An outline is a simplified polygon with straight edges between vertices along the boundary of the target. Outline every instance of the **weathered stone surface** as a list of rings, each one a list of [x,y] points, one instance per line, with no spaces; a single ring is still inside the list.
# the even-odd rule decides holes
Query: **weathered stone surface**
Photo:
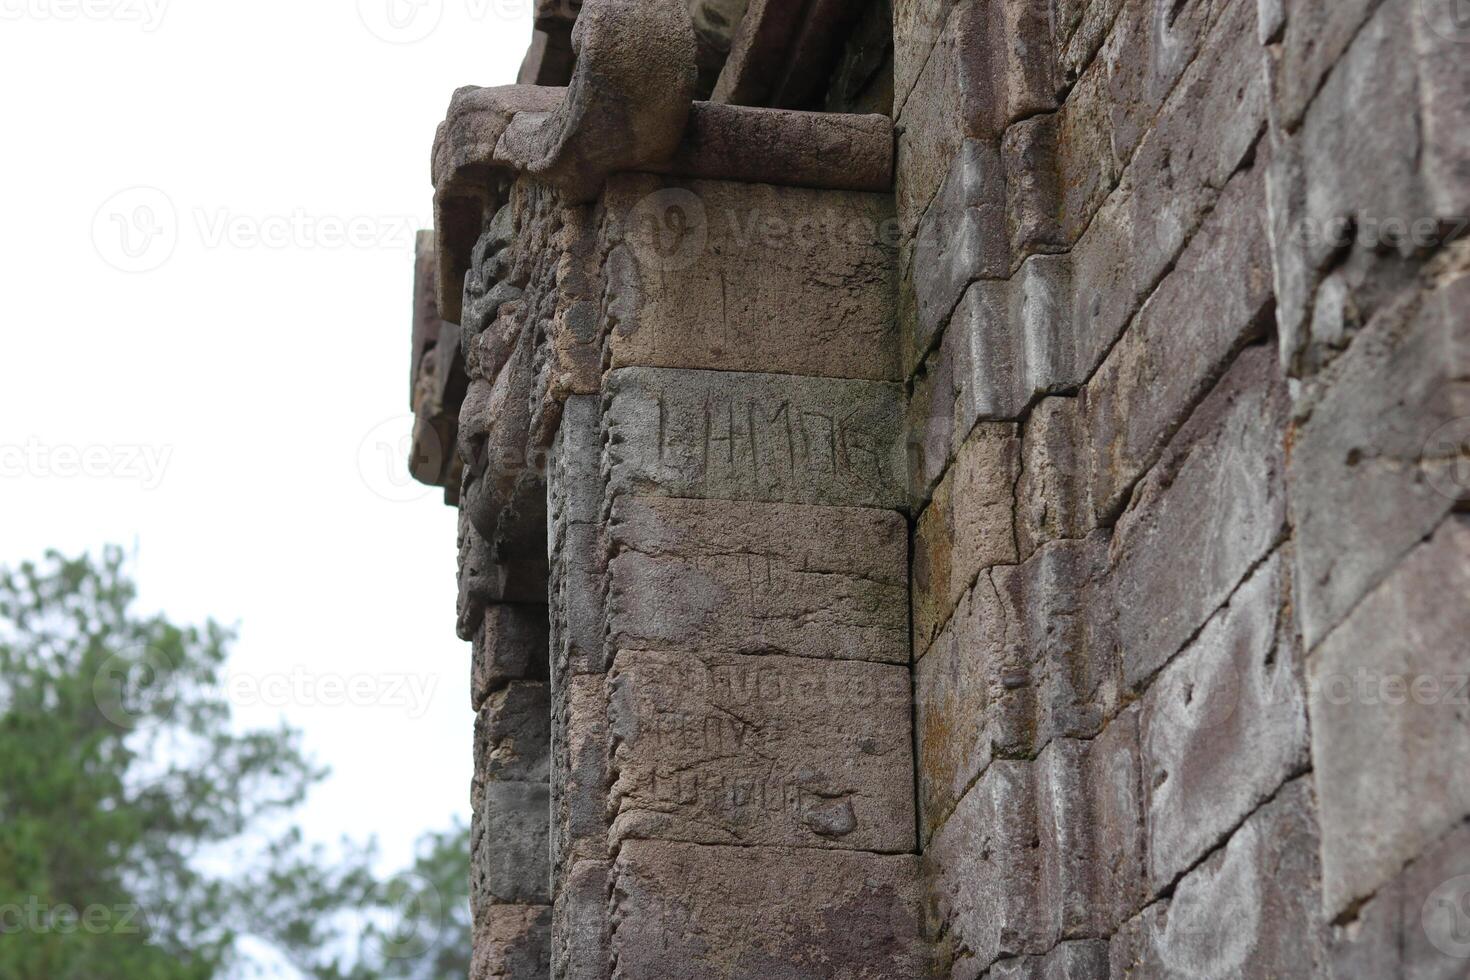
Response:
[[[550,850],[549,833],[551,821],[550,793],[547,783],[511,782],[487,782],[472,820],[471,873],[472,900],[479,909],[491,904],[550,903]]]
[[[1285,459],[1286,395],[1271,348],[1253,347],[1243,352],[1223,379],[1175,436],[1164,456],[1138,488],[1128,511],[1120,518],[1113,541],[1112,582],[1126,683],[1135,690],[1171,659],[1235,589],[1236,585],[1281,537],[1285,523]]]
[[[616,861],[612,943],[616,978],[630,980],[680,980],[693,976],[727,977],[733,980],[804,980],[809,977],[857,980],[925,977],[928,954],[920,934],[922,914],[918,888],[918,860],[913,857],[755,847],[721,847],[633,841],[624,844]]]
[[[1246,0],[1230,0],[1213,26],[1200,56],[1188,67],[1167,99],[1151,131],[1143,138],[1118,187],[1096,215],[1071,254],[1071,323],[1078,380],[1089,377],[1173,262],[1231,177],[1247,161],[1258,142],[1265,118],[1266,93],[1254,31],[1255,4]],[[1154,17],[1153,4],[1136,4],[1150,9],[1143,16]],[[1120,123],[1115,120],[1114,139],[1117,143]]]
[[[667,162],[643,169],[680,176],[843,191],[890,192],[894,180],[894,125],[888,114],[802,111],[695,102],[681,144]]]
[[[1369,9],[1356,0],[1323,12],[1294,12],[1288,22],[1303,21],[1296,52],[1282,55],[1283,66],[1277,74],[1279,118],[1273,121],[1274,151],[1270,191],[1284,362],[1294,374],[1308,375],[1332,359],[1345,340],[1324,329],[1314,303],[1341,305],[1332,295],[1317,298],[1328,272],[1344,264],[1356,272],[1346,330],[1366,321],[1392,300],[1411,273],[1389,257],[1411,260],[1463,232],[1470,209],[1470,148],[1463,136],[1470,76],[1461,45],[1428,26],[1435,3],[1381,2],[1360,29],[1356,23]],[[1315,90],[1320,69],[1309,62],[1319,45],[1326,54],[1351,39],[1351,43],[1317,92],[1294,134],[1287,136],[1292,103]],[[1361,121],[1362,138],[1343,133],[1340,121],[1348,114]]]
[[[1183,878],[1171,898],[1152,905],[1117,934],[1111,942],[1111,976],[1149,980],[1180,977],[1237,978],[1256,980],[1284,977],[1325,978],[1324,930],[1319,907],[1317,834],[1308,780],[1299,780],[1288,785],[1234,834],[1228,844]]]
[[[611,865],[608,861],[579,861],[572,869],[556,901],[553,922],[552,976],[559,980],[606,980],[610,958],[609,937],[610,874]]]
[[[496,603],[488,605],[472,641],[472,691],[471,708],[478,712],[492,692],[515,680],[532,680],[547,676],[548,636],[549,621],[547,607],[534,605],[513,605]]]
[[[601,469],[601,413],[599,399],[589,396],[568,397],[549,461],[548,528],[552,576],[550,587],[553,659],[560,674],[604,673],[604,577],[606,566],[606,547],[600,522],[603,505],[603,481]]]
[[[913,590],[914,648],[921,656],[979,573],[996,565],[1017,562],[1014,494],[1021,447],[1013,423],[983,423],[969,436],[918,521],[914,541]]]
[[[553,723],[554,743],[552,782],[552,866],[558,882],[563,881],[577,860],[602,858],[607,854],[609,821],[606,808],[609,786],[608,766],[611,749],[606,678],[600,674],[568,676],[565,690],[558,692],[557,714]]]
[[[1099,980],[1108,976],[1108,942],[1099,940],[1065,941],[1044,956],[1022,956],[997,962],[989,972],[990,980]]]
[[[1164,446],[1244,344],[1260,336],[1270,311],[1273,289],[1265,210],[1264,164],[1233,177],[1212,214],[1084,389],[1082,413],[1087,425],[1091,475],[1087,485],[1095,494],[1096,517],[1104,520],[1120,512],[1137,481],[1158,458]]]
[[[1302,403],[1289,469],[1293,517],[1297,530],[1303,634],[1310,651],[1399,560],[1457,504],[1454,492],[1465,488],[1455,469],[1462,451],[1455,439],[1435,439],[1437,431],[1470,415],[1470,322],[1463,313],[1470,300],[1470,273],[1447,277],[1425,294],[1412,293],[1382,312],[1356,339],[1350,349],[1321,373],[1312,389],[1317,395]]]
[[[951,5],[942,29],[899,114],[898,168],[896,186],[898,211],[903,229],[912,234],[965,138],[998,139],[1010,122],[1054,107],[1057,87],[1055,58],[1050,48],[1050,30],[1045,5],[1007,0],[995,3],[966,0]]]
[[[806,4],[782,3],[775,0],[752,0],[731,37],[729,53],[710,97],[711,102],[744,105],[769,105],[771,92],[779,80],[789,54],[789,45],[800,28]]]
[[[940,948],[941,965],[952,978],[970,980],[980,977],[999,956],[1046,953],[1042,912],[1037,903],[1041,870],[1039,844],[1036,834],[1034,774],[1030,763],[1007,760],[993,762],[938,832],[924,855],[931,904],[930,915],[944,941]]]
[[[1281,9],[1271,19],[1278,22],[1268,36],[1280,35],[1279,54],[1268,62],[1273,82],[1273,98],[1281,127],[1295,130],[1329,71],[1337,64],[1376,6],[1374,0],[1342,0],[1334,3],[1288,4],[1277,1]],[[1332,161],[1323,160],[1323,164],[1332,165]]]
[[[775,375],[627,368],[612,372],[607,379],[605,466],[610,492],[904,509],[907,503],[901,397],[898,386],[867,381],[783,377]]]
[[[1018,419],[1034,398],[1078,386],[1085,378],[1079,371],[1069,305],[1071,260],[1066,256],[1039,256],[1026,261],[1012,279],[1000,282],[982,281],[971,286],[955,311],[943,342],[942,355],[954,361],[955,385],[953,400],[957,431],[966,432],[976,419]]]
[[[609,677],[613,755],[613,837],[617,840],[653,838],[713,844],[756,844],[902,852],[914,849],[911,695],[908,673],[903,667],[857,662],[828,662],[787,657],[620,652]]]
[[[1026,421],[1022,436],[1022,466],[1015,492],[1017,555],[1022,561],[1035,553],[1038,548],[1052,541],[1085,537],[1094,527],[1093,510],[1088,461],[1092,455],[1083,430],[1083,402],[1076,398],[1054,397],[1036,402]]]
[[[517,681],[490,695],[477,715],[475,730],[475,777],[472,800],[480,799],[486,781],[547,782],[550,772],[551,711],[549,685],[544,682],[521,682]]]
[[[614,178],[605,197],[609,329],[611,365],[689,368],[894,380],[898,377],[893,249],[896,235],[889,198],[881,195],[708,181],[672,182],[643,174]]]
[[[547,980],[550,976],[551,925],[552,909],[544,905],[494,905],[486,908],[483,916],[477,919],[474,937],[474,953],[469,975],[471,980]]]
[[[1082,540],[1056,542],[1040,549],[1021,566],[1001,566],[992,574],[1004,625],[1001,667],[1001,695],[996,712],[1000,742],[1011,754],[1033,755],[1053,737],[1092,738],[1121,703],[1119,646],[1112,608],[1107,532],[1097,532]]]
[[[1142,702],[1143,757],[1149,785],[1148,819],[1150,882],[1157,894],[1207,853],[1283,783],[1307,767],[1308,732],[1300,653],[1296,642],[1288,575],[1291,559],[1278,551],[1252,574],[1179,657],[1163,671]]]
[[[1470,825],[1462,824],[1433,845],[1361,907],[1352,922],[1332,928],[1329,944],[1333,980],[1376,980],[1383,977],[1402,977],[1414,980],[1448,980],[1463,975],[1470,948],[1466,895],[1470,895]]]
[[[1308,664],[1313,758],[1321,807],[1324,906],[1334,917],[1388,881],[1404,864],[1470,814],[1470,784],[1460,776],[1470,748],[1470,726],[1465,725],[1470,685],[1470,602],[1470,523],[1456,515],[1446,520],[1428,542],[1413,550],[1386,581],[1375,590],[1325,639]]]
[[[992,706],[1000,700],[1001,660],[998,638],[1001,632],[1000,602],[989,576],[982,574],[974,589],[965,595],[940,635],[914,668],[915,736],[917,740],[918,792],[921,836],[927,841],[980,772],[991,763],[998,724]]]
[[[879,510],[623,496],[614,503],[609,530],[616,554],[609,564],[608,643],[619,649],[693,649],[716,653],[780,653],[794,656],[904,663],[909,660],[907,522],[897,513]]]
[[[917,306],[915,331],[904,342],[909,367],[928,350],[969,284],[979,278],[1007,278],[1013,270],[1007,225],[1006,187],[998,142],[966,139],[956,153],[934,201],[925,214],[913,244],[912,279]]]
[[[1142,828],[1142,783],[1136,710],[1121,714],[1096,741],[1055,738],[1036,759],[1037,806],[1036,830],[1041,858],[1038,898],[1039,922],[1048,944],[1068,939],[1108,936],[1141,906],[1146,895],[1143,857],[1145,850]]]
[[[995,757],[1032,757],[1056,737],[1092,738],[1118,704],[1117,656],[1108,619],[1106,533],[1086,541],[1060,542],[1042,549],[1022,566],[1003,566],[981,575],[915,669],[916,724],[921,831],[927,839],[974,780]]]

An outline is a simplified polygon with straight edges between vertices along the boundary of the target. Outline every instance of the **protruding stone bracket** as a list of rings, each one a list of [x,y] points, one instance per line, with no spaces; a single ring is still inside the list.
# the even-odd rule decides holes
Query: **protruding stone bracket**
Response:
[[[446,319],[457,320],[460,312],[459,290],[486,213],[500,202],[499,180],[527,174],[556,187],[572,204],[594,200],[609,173],[641,169],[671,157],[683,134],[697,85],[695,37],[687,6],[682,0],[587,0],[571,34],[577,64],[568,88],[517,86],[461,89],[454,95],[447,118],[439,128],[434,147],[435,220],[440,242],[440,302]]]

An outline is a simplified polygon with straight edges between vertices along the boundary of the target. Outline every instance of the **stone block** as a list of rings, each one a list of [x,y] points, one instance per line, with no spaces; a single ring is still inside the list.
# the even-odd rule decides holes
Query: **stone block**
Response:
[[[1360,907],[1351,921],[1333,928],[1328,942],[1333,980],[1374,980],[1385,977],[1401,977],[1410,980],[1449,980],[1464,975],[1466,960],[1470,958],[1470,837],[1470,825],[1463,824],[1440,839]]]
[[[1099,55],[1098,69],[1106,74],[1105,98],[1111,117],[1110,128],[1116,158],[1127,161],[1155,121],[1184,75],[1201,54],[1214,55],[1221,46],[1235,49],[1235,32],[1246,31],[1241,46],[1248,42],[1252,54],[1260,51],[1255,28],[1255,3],[1251,0],[1185,0],[1165,12],[1152,0],[1125,0]],[[1230,33],[1206,37],[1223,11],[1237,11],[1243,16],[1229,27]]]
[[[611,901],[610,862],[588,860],[574,865],[556,901],[552,928],[552,976],[560,980],[606,980],[610,958],[609,935],[609,906]]]
[[[1014,492],[1019,465],[1020,443],[1014,423],[982,423],[970,434],[917,523],[914,541],[913,590],[914,646],[921,656],[979,573],[996,565],[1016,563],[1015,508]]]
[[[1071,262],[1067,256],[1038,256],[1027,260],[1013,278],[1002,282],[982,281],[971,286],[956,308],[943,342],[941,355],[954,361],[954,412],[956,432],[965,432],[979,419],[1011,420],[1019,418],[1034,398],[1074,387],[1086,379],[1077,373],[1069,303]]]
[[[927,839],[993,758],[1032,757],[1055,737],[1091,738],[1118,703],[1117,656],[1106,616],[1107,549],[1105,532],[1085,541],[1061,542],[1043,549],[1021,566],[1002,566],[980,576],[914,671],[921,835]]]
[[[604,246],[613,249],[606,266],[609,366],[638,366],[783,373],[878,380],[899,380],[898,345],[895,323],[897,231],[888,195],[712,181],[677,182],[645,175],[614,177],[604,197],[607,216]]]
[[[924,856],[931,903],[930,918],[943,941],[939,950],[943,975],[970,980],[980,977],[998,957],[1041,954],[1047,951],[1043,912],[1038,906],[1041,869],[1036,824],[1035,781],[1031,763],[999,759],[991,764],[935,835]]]
[[[1272,348],[1256,347],[1246,349],[1216,387],[1174,437],[1164,455],[1135,492],[1131,506],[1120,518],[1113,539],[1112,587],[1123,654],[1125,684],[1137,691],[1183,647],[1235,590],[1239,583],[1283,536],[1285,523],[1285,455],[1287,400]]]
[[[1102,736],[1089,742],[1055,737],[1036,759],[1037,808],[1036,829],[1041,862],[1038,903],[1047,945],[1069,939],[1106,938],[1141,906],[1145,897],[1142,785],[1136,710],[1128,710],[1112,722]]]
[[[1290,784],[1235,832],[1229,842],[1181,880],[1171,898],[1154,904],[1120,930],[1110,944],[1111,976],[1150,980],[1183,977],[1238,978],[1245,980],[1273,980],[1280,977],[1325,978],[1324,928],[1319,907],[1317,834],[1308,780],[1299,780]]]
[[[1248,0],[1230,0],[1217,18],[1198,58],[1186,69],[1136,151],[1117,188],[1095,216],[1072,253],[1070,323],[1075,353],[1074,375],[1080,380],[1091,375],[1174,261],[1234,173],[1250,159],[1264,125],[1266,96],[1254,26],[1255,8]],[[1122,123],[1115,118],[1113,131],[1116,152]],[[1191,12],[1203,4],[1186,6]]]
[[[615,979],[630,980],[684,980],[692,976],[755,980],[803,980],[815,976],[846,980],[927,976],[928,949],[921,934],[922,911],[918,883],[918,859],[910,855],[883,855],[758,847],[721,847],[634,841],[624,844],[616,861],[612,943]]]
[[[903,852],[915,847],[911,722],[912,697],[908,670],[901,666],[782,657],[620,651],[609,676],[611,729],[613,737],[612,835],[615,841],[653,838],[711,844],[773,845]]]
[[[472,902],[481,909],[494,904],[550,903],[550,793],[547,783],[487,782],[472,820],[471,875]]]
[[[1050,240],[1059,246],[1074,246],[1118,182],[1129,157],[1120,155],[1114,149],[1107,73],[1100,63],[1080,78],[1057,113],[1020,124],[1007,134],[1007,144],[1017,146],[1007,159],[1007,178],[1020,179],[1028,169],[1028,157],[1040,163],[1050,180]],[[1023,133],[1026,141],[1038,147],[1028,155],[1018,153]]]
[[[614,503],[609,528],[616,556],[609,562],[608,643],[619,649],[693,649],[714,653],[778,653],[804,657],[907,663],[910,655],[907,595],[908,523],[899,513],[869,509],[622,496]]]
[[[965,138],[998,139],[1011,122],[1054,108],[1058,86],[1055,53],[1051,48],[1049,13],[1042,4],[1008,0],[960,0],[952,5],[924,66],[898,115],[899,138],[896,192],[900,223],[905,232],[912,235]]]
[[[1322,371],[1301,402],[1288,475],[1297,540],[1303,635],[1309,651],[1451,510],[1467,487],[1455,467],[1462,449],[1456,435],[1470,411],[1470,325],[1463,312],[1470,301],[1470,275],[1462,274],[1438,282],[1427,293],[1412,292],[1380,313],[1344,354]]]
[[[1287,576],[1291,558],[1278,551],[1252,574],[1179,657],[1161,673],[1142,701],[1143,760],[1148,777],[1149,877],[1155,893],[1161,892],[1221,841],[1284,782],[1307,767],[1308,733],[1301,660],[1291,616],[1292,602]]]
[[[1026,421],[1021,439],[1022,463],[1015,493],[1017,557],[1024,561],[1044,545],[1054,541],[1086,537],[1094,527],[1093,511],[1088,462],[1091,457],[1083,430],[1085,416],[1080,399],[1065,397],[1044,398],[1035,404]]]
[[[706,499],[727,499],[904,509],[907,503],[902,395],[897,385],[867,381],[804,378],[759,374],[628,368],[612,372],[607,379],[605,468],[611,493],[640,493]]]
[[[954,5],[954,0],[893,0],[894,82],[894,116],[899,115],[929,57]]]
[[[1278,99],[1292,98],[1279,90],[1298,76],[1316,93],[1294,133],[1288,137],[1290,107],[1277,106],[1272,128],[1276,144],[1271,175],[1271,210],[1284,361],[1295,375],[1309,375],[1331,359],[1344,342],[1321,328],[1314,306],[1330,270],[1346,265],[1364,267],[1352,296],[1354,320],[1365,323],[1393,298],[1415,270],[1399,268],[1463,232],[1470,209],[1470,142],[1464,135],[1470,76],[1461,45],[1428,28],[1429,4],[1398,2],[1377,4],[1361,28],[1355,24],[1369,9],[1355,0],[1320,13],[1302,13],[1301,51],[1330,50],[1351,40],[1317,92],[1315,79],[1318,69],[1291,64],[1289,52],[1279,57]],[[1362,136],[1356,139],[1343,132],[1339,121],[1350,114],[1361,122]]]
[[[549,615],[547,606],[527,605],[489,604],[472,640],[472,710],[479,711],[492,692],[515,680],[535,680],[547,676],[549,641]]]
[[[1022,565],[997,567],[992,577],[1000,606],[1003,633],[999,691],[995,713],[997,743],[1005,753],[1032,756],[1053,737],[1092,738],[1119,704],[1119,650],[1110,602],[1108,533],[1104,530],[1079,541],[1061,541],[1042,547]]]
[[[573,524],[566,528],[553,552],[551,596],[553,662],[558,675],[604,673],[606,669],[605,639],[606,545],[601,526],[596,524]]]
[[[1343,0],[1328,4],[1288,4],[1275,0],[1281,9],[1271,13],[1277,29],[1267,36],[1279,35],[1277,55],[1269,62],[1277,124],[1286,129],[1295,130],[1328,75],[1339,62],[1377,5],[1373,0]]]
[[[1231,179],[1212,214],[1084,389],[1082,416],[1088,428],[1090,479],[1097,519],[1110,520],[1121,511],[1130,492],[1242,347],[1262,335],[1272,309],[1273,283],[1265,214],[1264,163]]]
[[[1470,814],[1470,783],[1462,778],[1465,757],[1470,756],[1470,729],[1465,723],[1470,677],[1470,603],[1470,522],[1453,515],[1421,545],[1328,636],[1308,662],[1312,747],[1321,815],[1324,904],[1334,918],[1390,880],[1401,868]]]
[[[1093,935],[1110,935],[1145,903],[1148,895],[1146,875],[1147,842],[1145,825],[1146,775],[1140,745],[1139,709],[1133,705],[1118,714],[1088,746],[1084,774],[1084,787],[1092,838],[1091,870]]]
[[[495,905],[487,908],[484,917],[478,920],[474,933],[472,962],[469,974],[470,980],[550,980],[550,965],[552,909],[545,905]]]
[[[603,858],[607,853],[609,824],[607,810],[609,756],[611,751],[606,679],[601,673],[569,676],[566,689],[558,694],[557,713],[554,720],[554,769],[552,781],[553,845],[553,867],[558,881],[563,881],[571,865],[578,860]]]
[[[489,696],[477,715],[475,726],[475,779],[472,800],[478,800],[487,781],[547,782],[550,771],[551,706],[548,683],[542,682],[513,682]]]
[[[913,287],[916,303],[916,329],[904,340],[909,369],[932,345],[969,284],[979,278],[1004,279],[1011,275],[1013,262],[1008,233],[1006,175],[1002,168],[999,142],[968,139],[961,144],[933,202],[919,226],[913,248]]]
[[[548,520],[550,524],[560,526],[594,523],[599,519],[603,501],[600,460],[601,442],[600,404],[597,395],[575,395],[568,398],[563,408],[561,424],[553,444],[548,467],[549,485]]]
[[[915,731],[917,742],[918,795],[921,837],[927,841],[977,776],[991,763],[997,723],[993,706],[1001,702],[1000,606],[990,576],[982,574],[974,589],[965,595],[943,631],[914,669]]]

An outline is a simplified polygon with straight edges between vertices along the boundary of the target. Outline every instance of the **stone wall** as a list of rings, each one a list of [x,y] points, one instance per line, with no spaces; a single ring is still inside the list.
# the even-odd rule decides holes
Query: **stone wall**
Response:
[[[537,22],[570,38],[554,72],[571,87],[461,92],[436,148],[440,234],[422,239],[414,342],[415,471],[461,509],[459,631],[473,649],[476,976],[584,978],[1452,977],[1470,964],[1470,527],[1464,515],[1470,422],[1470,29],[1443,0],[929,0],[705,4],[690,21],[683,0],[591,0]],[[645,119],[625,107],[679,100],[639,94],[603,53],[647,16],[689,32],[665,55],[706,103]],[[616,119],[578,108],[591,91]],[[887,109],[891,117],[790,109]],[[573,169],[538,153],[567,146]],[[554,142],[533,131],[569,120]]]

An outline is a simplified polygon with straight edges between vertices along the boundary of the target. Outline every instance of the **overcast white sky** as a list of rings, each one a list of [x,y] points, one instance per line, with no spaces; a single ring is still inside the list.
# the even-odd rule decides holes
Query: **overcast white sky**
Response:
[[[407,863],[415,836],[468,811],[472,717],[468,707],[468,647],[454,638],[454,518],[437,495],[404,476],[413,230],[430,222],[429,156],[434,129],[457,85],[511,83],[530,36],[530,0],[0,0],[0,215],[0,563],[117,542],[136,549],[144,605],[193,622],[208,616],[242,625],[232,669],[276,687],[238,710],[247,721],[271,722],[280,714],[305,731],[308,748],[336,771],[304,811],[306,832],[323,840],[378,833],[391,866]],[[379,703],[352,707],[303,689],[304,679],[350,679]]]

